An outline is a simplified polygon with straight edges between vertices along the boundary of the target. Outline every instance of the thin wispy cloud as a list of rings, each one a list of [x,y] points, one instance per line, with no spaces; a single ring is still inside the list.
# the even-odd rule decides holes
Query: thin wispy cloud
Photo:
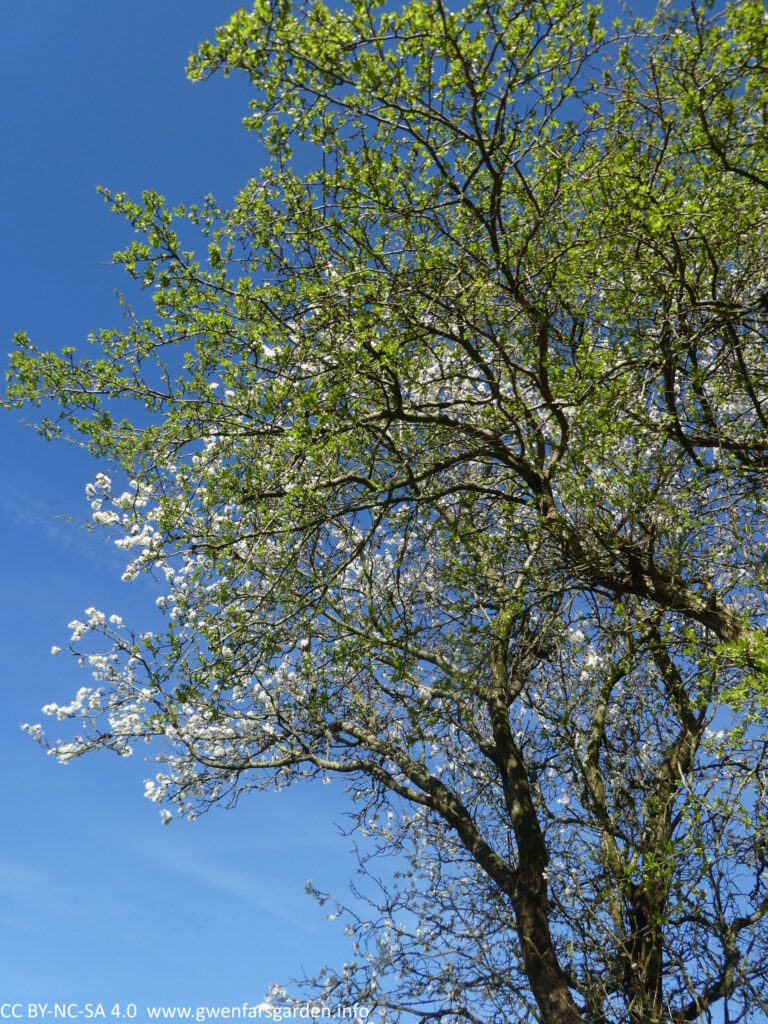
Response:
[[[85,527],[88,521],[86,514],[87,506],[83,498],[83,507],[76,512],[61,512],[61,500],[51,504],[29,489],[7,484],[0,493],[0,517],[17,528],[30,532],[56,546],[59,551],[65,550],[91,563],[100,565],[113,564],[118,568],[125,560],[115,549],[110,537],[88,532]]]
[[[177,850],[154,846],[142,848],[143,859],[155,869],[166,872],[175,879],[182,877],[196,885],[235,898],[238,904],[245,904],[262,914],[266,914],[284,921],[293,928],[315,935],[319,930],[318,925],[310,920],[314,906],[303,891],[278,875],[265,875],[263,865],[257,870],[249,871],[226,864],[221,857],[221,852],[217,851],[216,862],[191,861],[178,856]]]
[[[83,914],[84,908],[83,894],[81,881],[65,874],[28,866],[22,863],[6,860],[0,862],[0,889],[6,909],[12,904],[23,905],[26,914],[11,914],[8,924],[30,933],[38,932],[53,917],[70,917]]]

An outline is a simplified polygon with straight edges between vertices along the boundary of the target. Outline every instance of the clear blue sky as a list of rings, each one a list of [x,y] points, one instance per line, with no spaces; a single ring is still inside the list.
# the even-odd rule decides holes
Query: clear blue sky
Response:
[[[332,824],[344,802],[333,785],[243,800],[236,810],[162,828],[156,806],[143,799],[142,779],[153,772],[138,756],[127,761],[103,756],[59,767],[19,730],[20,721],[39,722],[42,703],[67,700],[88,675],[49,648],[68,642],[67,623],[91,605],[137,618],[152,601],[145,584],[122,585],[118,552],[56,514],[87,518],[84,486],[100,467],[77,449],[46,444],[5,414],[0,420],[2,551],[1,625],[3,694],[0,713],[0,1002],[74,1000],[233,1004],[261,999],[270,980],[282,981],[349,955],[347,940],[303,890],[307,879],[341,894],[351,869],[346,843]],[[193,86],[184,77],[186,54],[232,11],[231,0],[7,0],[3,5],[0,120],[0,193],[2,233],[0,323],[6,352],[14,330],[26,330],[41,348],[80,343],[91,329],[120,321],[113,290],[129,283],[109,262],[126,233],[95,192],[96,183],[137,194],[149,186],[178,201],[194,201],[211,191],[225,204],[260,164],[258,142],[239,123],[248,103],[246,83],[232,80]]]

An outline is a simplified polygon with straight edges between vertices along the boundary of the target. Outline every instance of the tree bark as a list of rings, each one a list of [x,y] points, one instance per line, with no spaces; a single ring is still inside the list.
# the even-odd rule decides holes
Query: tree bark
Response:
[[[500,641],[493,655],[493,690],[489,705],[497,764],[502,780],[505,802],[517,845],[518,863],[512,900],[525,971],[534,997],[541,1012],[544,1024],[584,1024],[584,1019],[573,1000],[567,979],[559,963],[550,930],[546,874],[548,855],[545,839],[539,823],[522,754],[515,741],[510,728],[506,648],[508,639],[505,635]]]

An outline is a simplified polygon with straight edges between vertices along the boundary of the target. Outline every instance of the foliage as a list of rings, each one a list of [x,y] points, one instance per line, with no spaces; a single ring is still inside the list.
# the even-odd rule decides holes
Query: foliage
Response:
[[[372,921],[348,918],[359,956],[340,973],[326,973],[322,991],[381,1006],[388,1018],[574,1022],[758,1019],[768,986],[765,490],[768,482],[767,21],[761,4],[747,0],[715,13],[707,2],[606,29],[597,9],[571,0],[471,2],[462,10],[411,0],[399,14],[371,0],[334,11],[318,3],[258,0],[252,12],[240,11],[189,62],[192,79],[241,70],[255,86],[247,126],[262,135],[270,159],[227,211],[213,202],[170,210],[158,194],[106,196],[138,236],[116,259],[152,294],[157,315],[93,337],[95,357],[40,352],[19,336],[6,404],[58,402],[59,412],[40,423],[44,435],[75,434],[131,484],[121,489],[103,472],[88,489],[94,517],[132,557],[124,578],[151,571],[167,581],[162,632],[138,635],[94,608],[73,625],[72,650],[91,664],[96,684],[50,712],[78,724],[51,749],[62,760],[104,747],[125,755],[142,739],[160,746],[162,766],[147,795],[192,815],[251,790],[340,773],[358,804],[358,828],[405,857],[402,874],[378,879]],[[204,237],[204,258],[184,247],[191,230]]]

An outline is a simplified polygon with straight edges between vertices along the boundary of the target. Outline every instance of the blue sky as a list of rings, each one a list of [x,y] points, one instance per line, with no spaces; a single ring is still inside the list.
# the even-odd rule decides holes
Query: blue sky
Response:
[[[67,623],[90,605],[137,618],[152,601],[148,583],[119,584],[121,559],[115,549],[77,526],[89,516],[83,488],[100,467],[77,448],[47,444],[4,414],[0,449],[3,586],[0,590],[2,660],[0,838],[0,1002],[74,1000],[233,1004],[261,999],[270,980],[281,981],[350,955],[347,940],[303,890],[307,879],[340,894],[353,867],[334,825],[344,801],[334,785],[245,799],[234,812],[215,812],[195,822],[161,826],[157,807],[144,799],[142,780],[153,771],[137,756],[127,761],[103,756],[59,767],[21,732],[18,723],[39,721],[41,704],[66,700],[89,678],[65,657],[51,658],[50,647],[68,642]],[[3,5],[0,195],[3,231],[0,320],[6,352],[14,331],[25,330],[41,348],[81,343],[90,330],[120,322],[114,290],[129,284],[109,262],[124,240],[126,231],[95,192],[96,183],[133,193],[153,187],[175,201],[195,201],[212,191],[224,205],[260,165],[259,141],[240,126],[248,98],[246,83],[229,79],[193,86],[184,78],[186,56],[234,8],[230,0],[131,0],[129,4],[91,0],[7,0]]]

